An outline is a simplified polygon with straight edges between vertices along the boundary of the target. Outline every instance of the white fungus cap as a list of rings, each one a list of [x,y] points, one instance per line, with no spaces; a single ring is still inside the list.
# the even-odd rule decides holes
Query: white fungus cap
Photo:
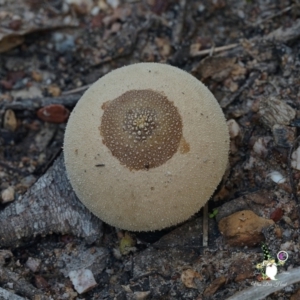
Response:
[[[86,91],[73,110],[66,128],[64,144],[64,155],[68,177],[78,197],[91,212],[109,224],[126,230],[139,231],[157,230],[174,225],[186,220],[200,209],[213,194],[225,171],[228,159],[229,145],[229,135],[224,116],[220,107],[211,92],[198,80],[186,72],[168,65],[155,63],[138,63],[112,71],[97,81]]]

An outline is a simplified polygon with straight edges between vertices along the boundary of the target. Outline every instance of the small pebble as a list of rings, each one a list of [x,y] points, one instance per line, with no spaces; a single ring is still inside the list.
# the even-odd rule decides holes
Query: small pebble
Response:
[[[49,94],[53,97],[58,97],[61,93],[61,91],[59,87],[55,85],[49,85],[47,89]]]
[[[280,147],[289,148],[293,145],[296,134],[296,129],[297,128],[284,125],[275,124],[272,128],[272,132],[276,145]]]
[[[27,188],[28,188],[36,181],[36,177],[32,175],[29,175],[25,177],[21,180],[21,184]]]
[[[108,0],[106,1],[108,5],[109,5],[113,8],[117,8],[118,7],[120,3],[119,4],[119,0]]]
[[[100,6],[100,10],[101,10],[105,11],[109,9],[109,8],[105,0],[99,0],[98,3],[99,8]]]
[[[287,229],[283,231],[283,236],[286,238],[290,238],[291,236],[291,230],[289,229]]]
[[[27,85],[29,81],[29,78],[22,78],[24,79],[17,80],[13,86],[14,91],[15,90],[19,90],[25,88],[26,88]]]
[[[147,299],[150,294],[150,291],[138,291],[134,292],[135,299],[138,300],[142,300]]]
[[[68,5],[69,4],[64,2],[62,5],[62,6],[61,10],[62,14],[67,15],[65,14],[69,13],[70,9],[70,6]]]
[[[91,11],[91,15],[93,16],[97,16],[98,15],[100,11],[100,7],[99,6],[95,6]]]
[[[37,71],[32,71],[31,76],[33,79],[34,80],[37,82],[41,82],[43,78],[42,74]]]
[[[300,147],[298,147],[292,154],[291,159],[292,157],[291,162],[292,169],[293,168],[299,170],[300,170]]]
[[[36,272],[40,270],[41,262],[41,260],[36,258],[29,257],[25,264],[31,271],[35,273]]]
[[[79,269],[81,270],[76,270],[69,272],[69,275],[68,275],[71,280],[74,287],[76,291],[80,294],[84,293],[90,290],[96,286],[97,284],[95,280],[92,272],[88,269]]]
[[[294,227],[294,223],[293,222],[289,217],[284,215],[282,218],[286,223],[292,227]]]
[[[238,17],[242,19],[246,18],[245,17],[245,14],[243,10],[238,10],[237,13]]]
[[[63,20],[63,24],[66,25],[70,25],[72,21],[72,20],[71,16],[67,15]]]
[[[8,108],[5,112],[4,116],[4,120],[3,127],[8,130],[14,132],[17,128],[17,119],[13,110],[9,109]]]
[[[262,157],[265,157],[268,153],[268,143],[270,142],[271,138],[272,137],[259,137],[255,142],[253,146],[253,149],[255,153]]]
[[[8,282],[10,283],[7,283],[7,287],[10,289],[13,289],[14,285],[12,282]]]
[[[32,175],[30,175],[22,179],[20,183],[16,185],[16,191],[20,194],[21,194],[25,193],[30,186],[36,181],[36,178]]]
[[[192,269],[186,269],[188,270],[184,270],[181,275],[181,280],[185,286],[185,287],[189,288],[193,288],[196,289],[197,287],[194,281],[195,278],[202,280],[202,276],[197,272]]]
[[[198,12],[200,12],[200,13],[204,11],[205,10],[205,6],[202,4],[201,3],[198,7]]]
[[[60,33],[61,32],[56,32],[52,35],[52,39],[55,45],[55,49],[60,53],[64,53],[72,51],[74,49],[75,45],[74,37],[72,35]]]
[[[39,109],[37,113],[37,116],[42,120],[46,122],[55,123],[61,123],[66,122],[69,116],[70,111],[63,106],[64,105],[56,104],[52,104],[47,106],[46,106]]]
[[[289,249],[291,246],[291,242],[285,242],[285,243],[281,245],[281,250],[285,251],[289,250]]]
[[[271,179],[273,182],[278,183],[283,183],[287,180],[286,179],[280,172],[276,171],[273,171],[268,174],[268,175]]]
[[[240,128],[238,124],[234,119],[231,119],[227,121],[227,124],[229,132],[230,138],[232,139],[236,138],[239,134],[240,132]]]
[[[15,191],[14,188],[10,186],[6,189],[2,191],[1,195],[2,199],[2,203],[6,203],[10,202],[14,200]]]
[[[271,213],[270,218],[271,219],[275,222],[277,222],[282,218],[283,214],[283,210],[281,208],[277,208]]]

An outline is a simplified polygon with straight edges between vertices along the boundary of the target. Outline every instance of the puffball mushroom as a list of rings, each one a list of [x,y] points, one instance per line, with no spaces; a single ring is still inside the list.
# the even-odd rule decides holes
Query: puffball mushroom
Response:
[[[78,197],[89,210],[105,222],[119,228],[134,231],[150,231],[172,226],[186,220],[198,211],[210,198],[220,181],[225,171],[228,159],[229,145],[229,135],[224,116],[220,107],[211,92],[198,80],[186,72],[168,65],[156,63],[139,63],[115,70],[102,77],[87,90],[77,104],[69,119],[65,133],[64,148],[65,163],[68,177]]]

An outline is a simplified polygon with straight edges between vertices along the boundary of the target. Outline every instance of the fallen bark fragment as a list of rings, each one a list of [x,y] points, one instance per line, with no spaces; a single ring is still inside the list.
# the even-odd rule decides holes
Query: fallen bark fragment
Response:
[[[82,237],[89,243],[93,242],[102,235],[102,221],[90,213],[77,198],[67,178],[62,153],[50,169],[33,185],[23,197],[7,206],[4,210],[0,212],[0,247],[15,247],[21,244],[22,239],[31,238],[40,235],[45,235],[53,233],[64,234],[70,234]]]
[[[300,19],[298,19],[294,22],[293,23],[291,27],[285,28],[283,26],[269,33],[266,37],[267,40],[274,40],[286,43],[292,40],[297,39],[300,35]]]

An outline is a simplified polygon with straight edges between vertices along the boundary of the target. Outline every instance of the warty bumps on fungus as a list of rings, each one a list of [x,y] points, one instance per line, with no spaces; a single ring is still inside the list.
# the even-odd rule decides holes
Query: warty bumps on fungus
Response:
[[[105,222],[118,228],[135,231],[144,231],[157,230],[177,224],[186,220],[198,211],[212,195],[223,176],[228,161],[229,139],[228,131],[223,113],[212,93],[198,80],[186,72],[168,65],[156,63],[139,63],[117,69],[102,77],[87,90],[74,108],[67,125],[64,143],[64,156],[68,177],[78,197],[88,209]]]

